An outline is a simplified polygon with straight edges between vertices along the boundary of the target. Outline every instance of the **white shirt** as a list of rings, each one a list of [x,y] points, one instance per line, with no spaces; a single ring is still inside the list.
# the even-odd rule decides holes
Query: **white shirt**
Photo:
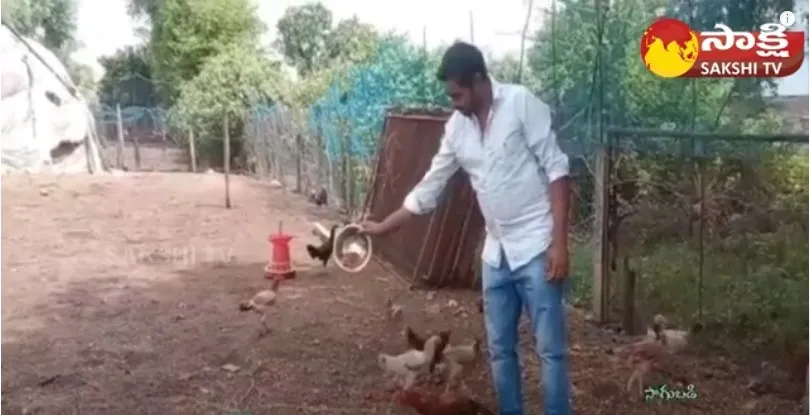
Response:
[[[439,149],[433,158],[430,167],[422,179],[406,197],[403,204],[404,208],[415,214],[425,214],[435,209],[445,185],[460,167],[468,174],[486,224],[487,235],[481,259],[495,268],[500,266],[503,251],[510,269],[515,270],[526,264],[539,254],[547,250],[551,242],[552,220],[548,187],[550,183],[569,174],[569,159],[558,147],[555,134],[551,129],[550,108],[523,86],[497,83],[492,81],[493,101],[489,116],[489,124],[483,136],[476,117],[466,117],[456,110],[446,123]]]

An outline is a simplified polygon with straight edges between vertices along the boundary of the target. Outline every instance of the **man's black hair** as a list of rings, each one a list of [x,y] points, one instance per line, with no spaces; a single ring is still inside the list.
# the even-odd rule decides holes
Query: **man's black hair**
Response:
[[[444,82],[451,80],[463,87],[471,87],[476,76],[477,75],[487,80],[487,69],[482,52],[474,45],[459,41],[457,41],[447,49],[442,58],[437,74],[438,80]]]

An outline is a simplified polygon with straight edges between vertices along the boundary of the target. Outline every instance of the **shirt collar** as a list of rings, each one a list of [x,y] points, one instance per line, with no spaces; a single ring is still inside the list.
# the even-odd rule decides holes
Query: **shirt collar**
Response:
[[[489,79],[492,87],[493,99],[493,104],[499,102],[503,99],[504,93],[503,89],[503,85],[490,75]]]

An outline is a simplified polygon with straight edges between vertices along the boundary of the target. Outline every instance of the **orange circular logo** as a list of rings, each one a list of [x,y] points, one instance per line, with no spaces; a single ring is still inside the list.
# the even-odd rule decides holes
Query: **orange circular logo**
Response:
[[[651,24],[643,34],[640,45],[640,55],[649,71],[662,78],[674,78],[686,74],[693,66],[697,60],[700,48],[698,34],[685,23],[677,19],[669,18],[660,18]]]

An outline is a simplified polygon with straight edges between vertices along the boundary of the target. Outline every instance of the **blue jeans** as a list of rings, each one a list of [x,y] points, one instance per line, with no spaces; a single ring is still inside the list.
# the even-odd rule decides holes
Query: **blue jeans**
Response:
[[[491,365],[500,415],[524,415],[520,367],[518,360],[518,328],[522,307],[526,309],[530,318],[538,356],[542,364],[542,384],[544,396],[545,415],[571,415],[570,384],[567,368],[565,330],[564,284],[559,282],[547,282],[545,274],[546,254],[540,254],[527,264],[515,270],[510,270],[503,252],[501,252],[501,265],[495,269],[484,262],[482,275],[485,322]]]

